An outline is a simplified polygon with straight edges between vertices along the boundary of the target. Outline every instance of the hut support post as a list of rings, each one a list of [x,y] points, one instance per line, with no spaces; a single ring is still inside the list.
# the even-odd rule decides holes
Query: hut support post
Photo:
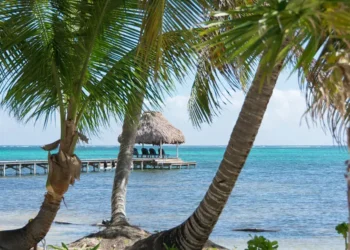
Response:
[[[92,172],[95,172],[95,169],[92,165]],[[88,165],[86,166],[89,166],[89,162],[85,163]]]
[[[33,175],[36,175],[36,163],[34,163],[33,168]]]
[[[176,158],[180,157],[179,156],[178,151],[178,143],[176,143]]]
[[[163,152],[162,147],[162,141],[160,141],[160,158],[163,158],[162,150]]]
[[[3,175],[5,178],[6,174],[6,164],[4,164],[3,169]]]

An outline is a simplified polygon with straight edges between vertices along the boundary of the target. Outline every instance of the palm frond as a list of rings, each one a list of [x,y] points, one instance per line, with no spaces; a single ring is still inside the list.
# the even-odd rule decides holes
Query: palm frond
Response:
[[[20,120],[26,121],[43,117],[47,123],[59,113],[62,128],[66,119],[82,123],[78,126],[86,133],[97,133],[99,125],[107,125],[110,120],[122,118],[129,102],[136,101],[138,93],[145,93],[152,105],[160,106],[165,94],[169,94],[174,88],[174,79],[182,81],[195,63],[196,57],[192,46],[197,38],[188,27],[195,27],[203,20],[202,16],[205,0],[189,1],[134,1],[115,0],[91,1],[82,0],[20,1],[13,1],[0,2],[0,59],[1,64],[0,89],[5,96],[1,104]],[[154,12],[154,5],[162,7],[164,11]]]
[[[286,1],[269,0],[265,1],[256,1],[254,5],[245,4],[238,8],[230,9],[224,12],[217,12],[213,15],[227,18],[210,22],[202,35],[214,37],[203,43],[201,47],[221,48],[222,54],[219,61],[214,64],[220,66],[221,64],[234,62],[238,57],[241,64],[248,68],[253,61],[260,60],[265,73],[262,79],[268,79],[274,64],[284,59],[284,65],[292,64],[295,71],[299,71],[300,79],[305,79],[308,85],[302,84],[302,88],[307,91],[307,97],[310,115],[314,119],[324,117],[332,131],[336,131],[338,125],[347,124],[348,87],[349,71],[348,65],[349,45],[349,29],[347,25],[349,8],[349,2],[344,0],[322,0],[318,1],[308,0],[294,0]],[[297,55],[296,51],[302,52]]]
[[[222,61],[226,49],[223,43],[215,41],[215,45],[210,45],[210,41],[221,34],[227,31],[227,27],[213,30],[209,27],[213,23],[220,23],[227,20],[227,15],[215,15],[213,16],[207,16],[209,20],[207,29],[198,29],[199,37],[198,41],[202,44],[198,48],[198,52],[199,56],[198,61],[195,80],[193,84],[188,106],[189,115],[193,125],[199,128],[202,123],[211,123],[214,116],[217,116],[220,112],[222,105],[230,101],[231,92],[242,89],[246,89],[251,78],[255,63],[254,59],[250,64],[242,64],[238,57],[231,61]],[[222,10],[227,10],[245,2],[235,1],[215,1],[211,8]]]
[[[153,0],[149,1],[142,1],[141,7],[144,11],[144,16],[141,28],[141,34],[137,54],[142,63],[146,63],[150,56],[159,59],[154,62],[152,69],[155,73],[155,77],[157,77],[162,64],[164,48],[163,47],[168,41],[163,42],[163,34],[171,32],[173,34],[177,31],[188,31],[189,29],[198,27],[204,20],[204,9],[208,7],[210,3],[209,1],[201,0],[196,0],[192,1],[188,0],[183,1],[175,0]],[[190,37],[193,32],[181,32],[186,35],[181,38],[187,41],[186,47],[193,46],[194,37]],[[150,51],[155,51],[155,55],[150,55]],[[185,44],[182,41],[181,44]]]

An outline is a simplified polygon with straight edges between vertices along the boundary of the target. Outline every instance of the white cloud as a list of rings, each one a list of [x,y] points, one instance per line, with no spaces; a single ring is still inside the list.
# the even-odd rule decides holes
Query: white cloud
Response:
[[[272,97],[269,104],[268,109],[265,116],[266,118],[263,124],[268,124],[272,127],[280,126],[282,124],[288,124],[292,123],[295,124],[299,124],[302,116],[306,108],[305,102],[304,98],[298,90],[283,90],[275,89]]]
[[[0,145],[42,145],[53,142],[59,138],[59,134],[60,130],[57,122],[53,121],[46,126],[48,127],[44,129],[43,122],[39,121],[35,125],[33,121],[26,124],[19,122],[14,118],[9,116],[8,114],[0,110]],[[97,145],[117,145],[117,137],[121,132],[121,124],[117,125],[114,121],[110,128],[106,128],[102,129],[99,137],[94,136],[90,138],[90,144]]]
[[[4,111],[0,110],[0,145],[42,145],[57,140],[59,133],[59,128],[54,124],[48,125],[47,129],[43,130],[43,122],[37,122],[36,125],[33,121],[26,124],[18,121],[14,118],[7,115]]]
[[[305,110],[305,102],[304,98],[298,90],[288,90],[275,89],[256,140],[256,145],[308,145],[315,144],[317,145],[332,144],[332,137],[328,136],[319,128],[308,128],[305,122],[300,125],[301,118]],[[188,95],[184,94],[167,98],[165,102],[165,106],[163,110],[164,114],[174,126],[182,130],[185,135],[187,144],[194,145],[223,145],[227,143],[232,130],[244,100],[244,94],[241,92],[233,92],[230,98],[231,103],[224,107],[220,116],[215,118],[213,124],[210,125],[204,124],[201,130],[195,129],[190,122],[187,109]],[[20,124],[14,119],[0,111],[0,144],[20,144],[24,145],[48,143],[58,138],[59,132],[59,127],[55,125],[49,125],[47,129],[43,131],[41,122],[36,125],[32,123],[26,125]],[[90,141],[92,145],[117,145],[117,137],[121,132],[121,124],[112,123],[110,127],[102,130],[99,138],[93,137]]]
[[[314,144],[319,145],[332,144],[332,137],[328,136],[319,128],[308,128],[305,122],[301,121],[306,107],[304,98],[299,90],[287,90],[275,89],[271,99],[256,141],[256,145],[309,145]],[[241,108],[245,97],[244,92],[232,92],[230,97],[231,103],[225,106],[220,116],[215,118],[213,124],[209,125],[204,124],[201,130],[194,129],[191,125],[188,118],[187,105],[188,96],[177,96],[167,99],[165,103],[164,114],[169,120],[173,124],[184,132],[188,144],[204,144],[208,145],[219,144],[226,144],[228,140]]]
[[[227,96],[227,97],[230,101],[230,103],[228,103],[226,109],[228,109],[234,111],[240,110],[244,100],[245,96],[243,92],[241,91],[236,91],[238,92],[229,91],[231,92],[230,95],[232,96]]]
[[[289,145],[312,145],[314,144],[319,145],[332,144],[333,142],[330,135],[326,135],[322,129],[315,127],[309,128],[306,123],[303,117],[306,107],[304,96],[302,94],[299,90],[285,90],[275,89],[263,121],[256,143],[259,144],[265,144],[280,145],[284,144]]]
[[[189,122],[189,118],[187,110],[187,105],[189,98],[189,96],[179,95],[178,96],[170,97],[166,99],[165,104],[163,111],[166,114],[170,114],[174,121],[175,120],[185,122]]]

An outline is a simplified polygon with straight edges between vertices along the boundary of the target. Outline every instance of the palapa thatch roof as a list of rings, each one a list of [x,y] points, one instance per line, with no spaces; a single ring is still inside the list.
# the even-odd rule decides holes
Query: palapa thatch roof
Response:
[[[159,112],[152,111],[144,112],[140,120],[140,124],[137,132],[136,139],[135,143],[142,144],[142,143],[147,144],[160,145],[160,143],[165,144],[181,144],[185,142],[185,138],[182,132],[169,123],[169,121]],[[119,143],[121,140],[121,134],[118,138]]]

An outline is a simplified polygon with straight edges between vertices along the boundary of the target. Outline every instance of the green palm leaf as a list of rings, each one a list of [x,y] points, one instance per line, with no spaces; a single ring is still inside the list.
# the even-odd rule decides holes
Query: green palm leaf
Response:
[[[274,65],[284,59],[284,66],[292,65],[293,70],[299,72],[301,83],[301,87],[305,90],[309,108],[308,111],[314,120],[323,117],[325,125],[329,125],[330,129],[334,132],[343,125],[348,124],[350,109],[348,112],[349,94],[349,68],[347,67],[349,51],[349,29],[348,25],[349,18],[347,14],[350,8],[349,2],[344,0],[322,0],[318,1],[290,0],[279,1],[275,0],[254,1],[254,5],[244,4],[239,7],[229,9],[224,12],[214,12],[213,15],[222,19],[209,22],[207,27],[201,34],[206,37],[212,37],[202,44],[201,48],[209,47],[214,51],[220,49],[220,56],[218,60],[214,60],[212,64],[219,68],[226,64],[234,62],[237,69],[243,69],[250,74],[255,71],[255,60],[261,60],[264,74],[261,79],[269,79]],[[210,96],[201,99],[204,103],[210,101]],[[287,45],[282,45],[282,41],[288,41]],[[211,105],[206,105],[209,111]]]
[[[44,116],[45,124],[59,114],[62,130],[60,134],[64,135],[64,119],[80,121],[79,128],[88,132],[97,132],[99,126],[107,125],[111,119],[123,117],[128,100],[138,99],[133,94],[145,92],[152,105],[161,105],[163,93],[170,93],[174,85],[174,79],[182,80],[194,63],[194,54],[191,45],[194,41],[194,35],[186,28],[194,26],[202,20],[198,14],[202,11],[200,2],[165,1],[164,16],[152,12],[152,6],[159,3],[155,1],[140,2],[136,1],[77,1],[8,1],[0,3],[1,66],[0,89],[4,96],[1,104],[20,120],[38,119]],[[156,21],[160,19],[164,20],[158,25]],[[153,30],[158,30],[155,38]]]

